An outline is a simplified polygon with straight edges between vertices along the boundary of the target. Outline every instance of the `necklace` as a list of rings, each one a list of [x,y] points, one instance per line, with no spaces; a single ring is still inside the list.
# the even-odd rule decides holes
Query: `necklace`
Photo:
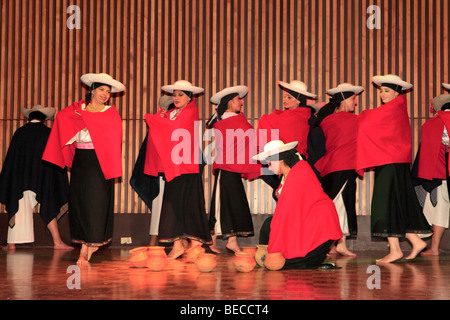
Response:
[[[87,110],[91,112],[98,112],[102,111],[105,107],[104,105],[94,106],[91,104],[90,104],[86,107],[86,111]]]

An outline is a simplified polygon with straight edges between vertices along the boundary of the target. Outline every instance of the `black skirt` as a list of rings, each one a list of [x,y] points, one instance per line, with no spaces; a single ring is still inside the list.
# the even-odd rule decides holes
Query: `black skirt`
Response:
[[[385,237],[404,237],[406,233],[424,234],[428,234],[432,232],[429,225],[424,216],[413,187],[409,164],[391,164],[375,168],[375,179],[372,203],[371,206],[371,228],[372,236]]]
[[[104,176],[94,150],[88,150],[76,149],[75,155],[71,172],[69,203],[69,218],[72,241],[90,246],[102,246],[107,244],[112,240],[114,216],[114,179],[106,180]]]
[[[209,226],[212,234],[225,238],[233,236],[253,236],[254,232],[253,223],[248,201],[240,173],[231,172],[223,170],[216,170],[215,174],[216,178],[211,201],[210,211]]]
[[[161,212],[158,236],[161,243],[170,243],[184,238],[199,241],[206,244],[211,244],[212,240],[208,225],[208,221],[206,213],[203,186],[200,174],[184,174],[166,183],[165,186]]]
[[[355,238],[357,235],[357,218],[355,206],[356,202],[356,172],[353,170],[345,170],[331,173],[322,178],[322,186],[325,193],[333,200],[337,196],[346,182],[346,185],[342,192],[342,197],[345,207],[347,215],[347,220],[349,233],[348,238]]]

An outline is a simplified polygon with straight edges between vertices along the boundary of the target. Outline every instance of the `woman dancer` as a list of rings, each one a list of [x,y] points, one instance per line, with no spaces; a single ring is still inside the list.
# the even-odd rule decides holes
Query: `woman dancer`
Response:
[[[261,165],[251,159],[256,153],[256,136],[253,128],[242,113],[243,103],[242,99],[247,95],[249,89],[245,86],[235,86],[223,90],[211,97],[211,102],[217,105],[216,111],[207,124],[208,128],[214,128],[216,155],[213,165],[213,171],[216,178],[211,202],[209,222],[213,240],[213,244],[210,248],[213,252],[220,253],[215,241],[219,235],[227,240],[226,248],[234,252],[241,250],[237,241],[237,236],[253,236],[254,232],[252,218],[242,178],[251,180],[261,176]]]
[[[168,253],[168,258],[175,259],[183,255],[186,249],[183,240],[190,241],[189,247],[200,246],[213,243],[209,230],[205,206],[204,195],[199,163],[201,159],[198,136],[199,122],[198,111],[194,96],[203,92],[203,88],[195,87],[189,81],[181,80],[171,85],[163,86],[162,90],[171,94],[175,108],[168,111],[161,109],[156,115],[146,114],[146,120],[149,127],[144,173],[156,177],[163,172],[166,180],[161,211],[158,235],[160,243],[173,243],[172,250]]]
[[[375,168],[375,179],[371,209],[371,231],[373,236],[383,237],[388,239],[390,251],[388,255],[376,262],[383,263],[393,262],[403,257],[403,253],[400,247],[399,238],[406,237],[412,245],[412,249],[406,260],[414,259],[427,245],[418,235],[430,233],[430,228],[423,214],[413,188],[410,169],[412,146],[411,130],[404,91],[412,88],[412,84],[406,82],[396,75],[374,76],[373,81],[379,88],[380,95],[383,105],[375,109],[363,111],[358,117],[357,156],[356,171],[361,177],[365,169]]]
[[[354,113],[357,102],[357,97],[365,88],[346,83],[338,85],[336,88],[326,91],[331,97],[330,102],[319,111],[317,119],[316,125],[320,125],[324,133],[326,141],[326,152],[325,156],[318,160],[315,165],[316,169],[321,173],[322,179],[322,186],[326,194],[328,194],[335,204],[338,212],[343,238],[337,242],[336,252],[342,255],[349,256],[357,255],[347,248],[346,241],[347,237],[356,237],[357,233],[357,225],[355,205],[356,199],[356,153],[357,117]]]
[[[85,100],[76,102],[59,112],[55,120],[44,154],[43,159],[59,166],[71,168],[70,192],[69,199],[70,225],[72,241],[81,244],[81,249],[78,264],[87,264],[92,256],[100,247],[109,243],[112,238],[114,215],[114,179],[122,176],[122,122],[118,111],[112,106],[108,105],[111,94],[125,91],[124,85],[107,74],[86,74],[81,77],[81,81],[90,88]]]

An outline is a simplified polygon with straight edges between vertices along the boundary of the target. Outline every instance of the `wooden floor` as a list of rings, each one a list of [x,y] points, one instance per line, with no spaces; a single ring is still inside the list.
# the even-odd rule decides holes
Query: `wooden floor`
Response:
[[[77,283],[77,273],[70,269],[76,261],[79,250],[66,252],[45,248],[22,247],[13,252],[0,251],[0,274],[3,279],[0,285],[0,300],[187,300],[200,301],[237,300],[241,301],[264,300],[450,300],[450,252],[435,258],[419,258],[410,262],[402,261],[386,266],[376,266],[375,259],[383,257],[387,252],[358,252],[357,258],[349,259],[339,257],[326,261],[334,263],[340,269],[316,270],[297,270],[271,271],[258,267],[249,273],[236,272],[232,263],[233,254],[218,254],[218,267],[212,273],[200,273],[194,264],[186,262],[182,259],[171,261],[164,271],[158,272],[130,267],[128,261],[129,253],[128,249],[112,248],[103,248],[95,254],[89,266],[81,267]],[[78,283],[81,287],[69,289]]]

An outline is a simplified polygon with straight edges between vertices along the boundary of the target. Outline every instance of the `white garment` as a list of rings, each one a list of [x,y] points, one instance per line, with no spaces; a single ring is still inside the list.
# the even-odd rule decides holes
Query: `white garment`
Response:
[[[165,184],[163,177],[159,176],[159,186],[160,186],[159,190],[160,190],[158,195],[152,202],[151,218],[150,231],[150,235],[156,235],[156,237],[159,233],[159,225],[162,206],[164,192]]]
[[[348,236],[350,234],[348,226],[347,212],[346,209],[343,199],[342,193],[347,184],[347,182],[346,182],[339,192],[337,196],[333,199],[338,215],[341,229],[342,233],[344,236]]]
[[[437,204],[434,208],[430,200],[430,195],[431,194],[427,193],[424,204],[423,212],[429,224],[438,226],[443,227],[447,229],[449,228],[450,205],[448,193],[447,188],[447,181],[443,180],[441,185],[437,189]]]
[[[15,215],[15,223],[14,228],[8,227],[7,243],[10,244],[34,243],[34,229],[33,212],[34,208],[38,203],[36,200],[36,194],[32,191],[27,191],[23,192],[23,197],[19,201],[19,207],[17,212]]]

